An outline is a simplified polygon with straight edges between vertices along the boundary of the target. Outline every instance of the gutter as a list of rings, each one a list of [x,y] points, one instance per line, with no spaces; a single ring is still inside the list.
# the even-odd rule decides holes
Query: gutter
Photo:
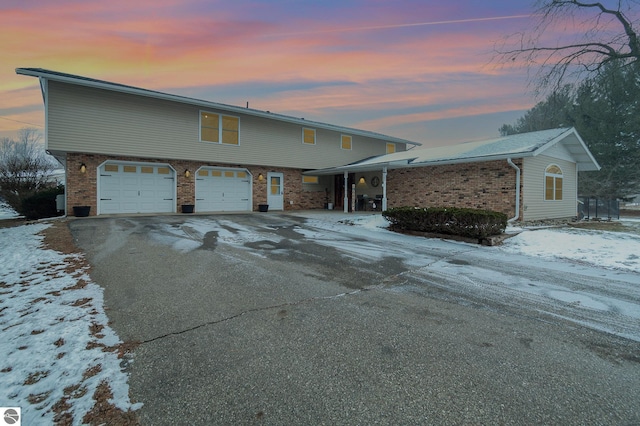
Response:
[[[519,213],[520,191],[521,169],[512,162],[511,158],[507,158],[507,162],[510,166],[516,170],[516,192],[515,217],[508,219],[508,222],[513,222],[519,218]]]

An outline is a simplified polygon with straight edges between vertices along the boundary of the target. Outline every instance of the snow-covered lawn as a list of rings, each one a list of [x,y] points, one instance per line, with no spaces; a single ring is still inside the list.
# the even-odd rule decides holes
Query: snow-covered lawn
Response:
[[[89,279],[87,263],[78,254],[65,254],[44,248],[41,233],[51,224],[33,224],[0,229],[0,357],[0,406],[16,406],[22,408],[22,425],[51,424],[60,419],[72,420],[72,424],[80,424],[96,403],[94,395],[107,392],[107,384],[112,394],[112,403],[124,412],[138,407],[129,401],[127,375],[121,370],[118,354],[119,339],[107,325],[108,321],[103,308],[103,289]]]
[[[553,229],[527,230],[517,236],[506,241],[501,249],[507,252],[523,254],[543,258],[553,258],[570,260],[610,269],[617,269],[640,272],[640,235],[636,233],[617,232],[574,228],[555,228]],[[640,228],[640,219],[623,219],[620,223],[629,225],[629,227]]]
[[[128,393],[127,374],[122,371],[118,354],[119,337],[109,328],[103,305],[103,290],[88,276],[88,267],[81,255],[61,253],[45,248],[41,233],[52,224],[34,224],[0,229],[0,381],[0,406],[22,406],[23,424],[51,424],[57,416],[73,416],[73,424],[79,424],[95,405],[94,394],[104,392],[105,383],[113,394],[109,401],[124,413],[139,408],[140,404],[131,404]],[[503,246],[487,248],[486,251],[517,253],[534,257],[558,259],[629,272],[640,272],[640,234],[565,228],[540,230],[525,230],[515,237],[506,240]],[[350,233],[366,235],[374,232],[391,241],[397,236],[385,229],[388,224],[381,215],[316,214],[305,212],[305,216],[320,236],[334,229],[350,228]],[[639,226],[640,220],[635,219],[632,225]],[[174,247],[179,250],[188,247]]]
[[[8,205],[2,201],[0,201],[0,220],[5,219],[9,219],[18,217],[18,213],[14,210]]]

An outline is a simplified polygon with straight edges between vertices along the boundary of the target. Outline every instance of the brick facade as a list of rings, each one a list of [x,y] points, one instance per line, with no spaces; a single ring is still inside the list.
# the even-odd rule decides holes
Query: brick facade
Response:
[[[490,161],[492,162],[470,163],[389,170],[387,177],[388,208],[405,206],[426,207],[458,207],[484,209],[506,213],[510,218],[515,214],[516,178],[516,171],[505,161]],[[514,160],[515,164],[522,169],[522,160]]]
[[[308,191],[303,189],[302,180],[302,171],[298,169],[284,168],[272,168],[260,166],[251,166],[207,163],[196,161],[174,160],[163,160],[88,154],[78,154],[68,153],[67,158],[67,165],[66,169],[67,179],[67,196],[68,214],[73,215],[73,206],[91,206],[91,215],[97,215],[97,168],[107,160],[167,164],[176,169],[177,190],[176,212],[180,212],[182,204],[195,204],[195,173],[198,168],[205,166],[248,169],[252,176],[253,209],[258,211],[258,205],[267,203],[267,172],[280,172],[284,174],[284,210],[318,209],[323,207],[325,200],[325,191]],[[81,172],[80,167],[83,163],[86,167],[86,172]],[[190,177],[185,176],[185,170],[190,170]],[[258,179],[262,173],[263,179]]]

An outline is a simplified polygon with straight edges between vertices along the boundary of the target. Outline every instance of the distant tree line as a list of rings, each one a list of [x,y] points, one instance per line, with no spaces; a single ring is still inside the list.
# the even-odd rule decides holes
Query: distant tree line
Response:
[[[537,0],[534,6],[538,22],[532,29],[507,36],[496,48],[496,60],[505,64],[518,64],[521,59],[530,71],[534,71],[531,80],[538,93],[549,93],[546,97],[513,124],[504,124],[499,132],[504,135],[561,127],[575,127],[602,168],[599,172],[583,172],[579,174],[579,195],[624,199],[640,193],[640,38],[637,31],[640,26],[640,2],[636,0],[599,1],[563,0]],[[560,29],[571,24],[584,33],[567,42],[548,40],[545,33]]]

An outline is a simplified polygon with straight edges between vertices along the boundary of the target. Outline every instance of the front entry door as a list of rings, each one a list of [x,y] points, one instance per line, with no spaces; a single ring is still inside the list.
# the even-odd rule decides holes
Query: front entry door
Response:
[[[270,210],[284,210],[284,186],[283,188],[284,178],[283,173],[269,172],[267,176],[268,182],[268,188],[267,201]]]

